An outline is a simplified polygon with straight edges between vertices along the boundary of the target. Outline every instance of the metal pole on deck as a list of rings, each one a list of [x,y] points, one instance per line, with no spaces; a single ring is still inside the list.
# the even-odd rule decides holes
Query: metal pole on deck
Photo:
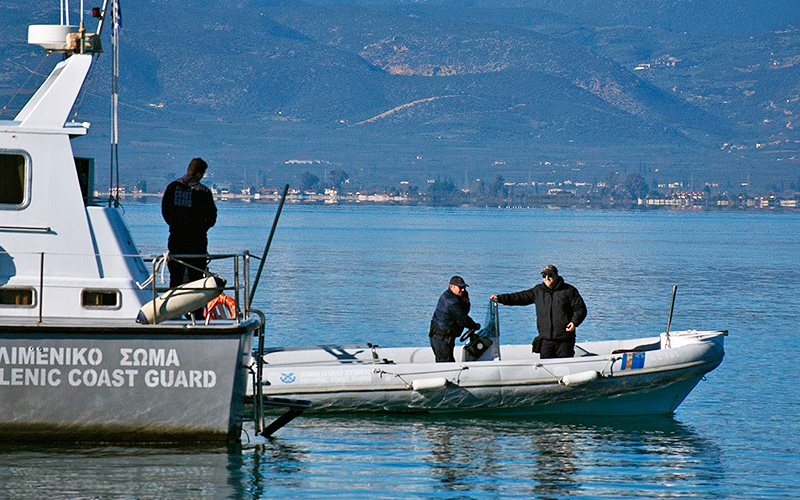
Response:
[[[256,388],[255,392],[257,413],[256,433],[259,435],[263,434],[264,430],[264,415],[263,374],[265,331],[265,318],[262,314],[261,317],[262,324],[259,330],[259,344],[257,353],[258,359],[257,363]]]
[[[286,183],[282,197],[277,210],[269,236],[263,253],[250,295],[248,303],[248,309],[251,307],[265,262],[276,228],[289,188],[289,184]]]
[[[677,288],[677,285],[673,285],[672,295],[670,309],[668,319],[668,323],[665,334],[666,342],[666,347],[669,347],[669,335],[673,314],[674,307]]]
[[[249,312],[253,312],[259,316],[261,325],[260,326],[258,336],[258,347],[256,353],[256,372],[254,375],[254,402],[254,423],[256,435],[262,435],[264,428],[264,408],[262,379],[263,375],[263,363],[265,335],[265,315],[259,310],[250,308]]]

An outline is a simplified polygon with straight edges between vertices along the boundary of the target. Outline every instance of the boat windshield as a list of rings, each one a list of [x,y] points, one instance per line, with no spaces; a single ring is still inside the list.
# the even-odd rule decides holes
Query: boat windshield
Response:
[[[469,345],[465,346],[465,360],[488,359],[500,359],[499,328],[499,322],[498,307],[497,303],[490,300],[488,303],[486,317],[481,329],[476,332],[476,339],[488,339],[481,342],[487,346],[476,353],[467,352],[471,349]]]
[[[476,333],[482,337],[488,337],[496,343],[499,343],[499,325],[498,308],[497,303],[490,300],[488,303],[487,311],[482,328]]]

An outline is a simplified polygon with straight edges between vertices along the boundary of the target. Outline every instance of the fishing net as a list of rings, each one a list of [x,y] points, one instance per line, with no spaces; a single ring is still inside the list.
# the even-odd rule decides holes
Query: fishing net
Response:
[[[463,349],[463,360],[466,361],[499,359],[500,355],[499,346],[499,323],[497,303],[489,300],[485,321],[482,325],[482,328],[476,332],[468,334],[468,339]]]

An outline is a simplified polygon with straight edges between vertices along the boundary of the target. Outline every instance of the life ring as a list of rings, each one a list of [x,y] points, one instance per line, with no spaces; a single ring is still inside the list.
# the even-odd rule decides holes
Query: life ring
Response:
[[[205,317],[209,319],[232,319],[235,317],[236,307],[236,302],[232,297],[228,296],[223,293],[208,302],[204,311]]]

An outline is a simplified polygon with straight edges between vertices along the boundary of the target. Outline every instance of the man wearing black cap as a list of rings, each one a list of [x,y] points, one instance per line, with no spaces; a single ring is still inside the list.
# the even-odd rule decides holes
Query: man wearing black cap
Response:
[[[491,300],[506,305],[526,305],[535,304],[538,332],[541,339],[540,358],[556,358],[573,357],[576,338],[575,330],[586,317],[587,311],[584,301],[575,287],[566,283],[558,274],[557,268],[553,265],[547,265],[541,272],[543,282],[530,289],[512,293],[492,295]]]
[[[456,338],[462,334],[464,328],[476,330],[480,329],[480,324],[475,322],[468,314],[470,309],[469,295],[466,289],[467,285],[461,277],[456,275],[450,279],[448,290],[442,293],[438,301],[432,320],[429,334],[431,346],[435,354],[436,362],[455,362],[453,353]]]

